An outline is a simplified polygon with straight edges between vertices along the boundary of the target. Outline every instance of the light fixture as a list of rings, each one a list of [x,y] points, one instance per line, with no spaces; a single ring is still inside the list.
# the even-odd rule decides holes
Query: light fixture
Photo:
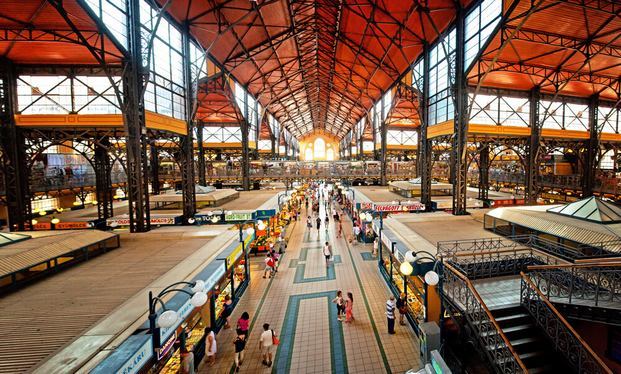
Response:
[[[258,230],[259,230],[263,231],[266,227],[265,223],[261,222],[257,224],[257,226]]]
[[[110,227],[115,228],[119,226],[117,225],[119,225],[117,221],[113,221],[110,223]]]
[[[39,212],[40,217],[41,216],[45,216],[47,213],[47,212],[43,210]]]
[[[179,317],[178,316],[177,312],[172,310],[165,310],[159,317],[157,321],[159,327],[164,328],[169,328],[173,326],[177,321]]]
[[[73,202],[74,207],[75,206],[79,206],[83,204],[82,203],[78,201],[77,201]]]
[[[60,219],[56,217],[54,217],[51,219],[51,223],[55,225],[59,223],[60,223]]]
[[[190,289],[195,293],[203,291],[205,287],[205,282],[202,280],[197,280],[192,288]]]
[[[56,209],[57,211],[57,212],[61,213],[65,210],[61,207]]]
[[[212,223],[216,223],[218,222],[220,218],[217,216],[213,216],[212,220],[211,218]]]
[[[414,270],[412,265],[408,262],[403,262],[400,266],[400,271],[403,275],[408,276],[412,274],[413,270]]]
[[[373,217],[371,213],[367,212],[366,215],[366,220],[368,221],[372,221]]]
[[[255,230],[254,229],[253,227],[250,227],[246,228],[246,231],[247,235],[253,235]]]
[[[191,304],[195,307],[200,307],[204,305],[207,301],[208,298],[206,293],[201,291],[202,292],[196,292],[192,297],[190,300]]]
[[[98,203],[98,201],[96,200],[94,200],[90,203],[93,205],[97,205]]]
[[[257,220],[256,222],[258,226],[264,225],[264,222],[261,220]]]
[[[425,281],[428,285],[434,286],[438,284],[439,280],[439,276],[434,270],[427,272],[424,277]]]
[[[38,221],[36,219],[32,219],[31,222],[32,225],[37,225],[38,223]]]
[[[363,212],[361,213],[360,214],[360,218],[361,220],[365,220],[366,216],[367,215]]]
[[[398,203],[394,200],[390,203],[394,205]]]
[[[407,251],[405,255],[405,261],[411,263],[416,261],[416,256],[414,252],[415,251]]]
[[[188,218],[187,222],[190,224],[194,224],[196,221],[193,217],[189,217],[191,218]]]

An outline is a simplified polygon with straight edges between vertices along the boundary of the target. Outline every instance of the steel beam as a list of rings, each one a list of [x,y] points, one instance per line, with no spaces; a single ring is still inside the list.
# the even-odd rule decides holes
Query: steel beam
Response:
[[[186,136],[180,136],[180,163],[182,179],[183,209],[183,224],[191,224],[190,219],[193,220],[196,213],[196,195],[194,167],[194,143],[193,139],[194,129],[194,104],[197,99],[197,92],[195,92],[192,76],[190,56],[190,43],[189,24],[182,30],[183,68],[185,87],[185,96]]]
[[[426,210],[431,210],[431,190],[432,168],[432,154],[433,150],[431,141],[428,137],[429,112],[428,108],[429,104],[430,74],[430,54],[431,48],[429,44],[425,43],[423,50],[423,74],[422,91],[420,96],[420,102],[419,106],[421,122],[420,129],[421,148],[419,153],[420,157],[419,164],[421,168],[420,174],[421,182],[421,203],[425,205]]]
[[[530,107],[530,112],[529,124],[531,132],[527,155],[526,176],[525,195],[525,199],[528,204],[535,204],[537,199],[537,182],[539,171],[539,165],[540,139],[541,126],[539,113],[540,105],[540,92],[539,88],[535,88],[530,93],[529,103]]]
[[[131,57],[126,63],[126,68],[123,77],[124,115],[126,135],[129,211],[131,232],[145,232],[150,230],[150,221],[148,183],[148,172],[146,152],[146,146],[147,140],[146,133],[144,103],[142,93],[145,78],[142,72],[142,50],[140,12],[140,0],[129,0],[130,15],[129,20],[129,40]]]
[[[149,168],[151,176],[151,192],[154,194],[160,194],[160,186],[159,171],[160,167],[159,160],[159,153],[158,148],[156,144],[155,139],[150,139],[149,144],[149,151],[150,157]]]
[[[242,157],[241,161],[242,177],[242,186],[243,190],[248,191],[250,188],[250,163],[249,140],[249,136],[250,126],[248,120],[248,111],[247,96],[244,101],[244,108],[241,109],[245,112],[242,119],[241,117],[241,131],[242,137],[241,141],[242,145]],[[244,95],[248,95],[247,91]]]
[[[489,144],[490,143],[486,142],[482,143],[479,149],[479,164],[478,162],[479,169],[478,198],[482,200],[488,200],[489,182],[490,154],[490,149]]]
[[[454,75],[455,73],[453,91],[455,106],[454,133],[452,141],[453,145],[452,153],[451,168],[453,172],[453,215],[462,215],[467,214],[466,208],[467,194],[467,161],[466,157],[467,147],[468,117],[469,117],[468,102],[467,79],[465,72],[465,18],[466,14],[465,10],[460,6],[457,11],[456,28],[456,53]]]
[[[597,166],[596,159],[599,153],[599,142],[598,119],[598,113],[599,99],[597,95],[590,97],[588,111],[589,138],[585,143],[585,150],[583,166],[583,176],[582,181],[583,197],[587,197],[592,196],[595,183],[595,171]]]
[[[206,168],[205,155],[203,134],[204,126],[201,122],[198,122],[196,128],[197,126],[197,137],[198,159],[198,164],[197,166],[198,170],[198,174],[199,184],[205,187],[207,183],[206,178]]]
[[[28,170],[26,163],[25,140],[21,130],[16,126],[14,118],[17,107],[17,78],[14,64],[3,62],[0,66],[0,145],[1,149],[6,188],[6,197],[8,212],[9,227],[11,231],[24,231],[30,218],[31,209]]]
[[[98,213],[98,218],[101,220],[105,220],[113,216],[113,199],[111,173],[112,163],[108,151],[110,147],[110,142],[108,137],[103,137],[100,141],[95,143],[94,161],[96,184],[96,193]]]

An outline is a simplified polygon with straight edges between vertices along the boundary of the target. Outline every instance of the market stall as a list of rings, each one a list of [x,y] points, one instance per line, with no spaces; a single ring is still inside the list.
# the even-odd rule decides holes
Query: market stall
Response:
[[[400,271],[401,264],[405,262],[405,254],[408,250],[407,246],[388,228],[384,227],[381,230],[381,239],[379,247],[379,264],[380,272],[397,299],[401,293],[405,293],[408,303],[408,312],[406,316],[416,333],[420,333],[419,327],[421,323],[431,321],[439,321],[440,300],[439,296],[435,287],[428,286],[424,281],[422,275],[426,273],[429,269],[427,264],[421,265],[414,264],[415,271],[409,276],[403,275]],[[373,226],[375,232],[380,233],[379,221],[374,221]]]

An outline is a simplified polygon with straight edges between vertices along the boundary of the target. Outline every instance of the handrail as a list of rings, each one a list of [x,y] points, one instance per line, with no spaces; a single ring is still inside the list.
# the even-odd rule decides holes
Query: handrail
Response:
[[[621,262],[621,258],[619,257],[604,257],[606,258],[588,259],[577,259],[573,262],[576,264],[589,263],[589,264],[596,263],[604,263],[602,264],[610,263]]]
[[[485,315],[489,320],[494,328],[495,332],[499,336],[512,357],[515,363],[524,373],[528,372],[526,367],[504,333],[481,297],[469,279],[448,263],[444,263],[443,266],[445,270],[449,270],[452,274],[461,280],[465,284],[467,288],[477,301],[479,307],[484,311]],[[476,312],[470,313],[468,311],[468,305],[463,305],[466,309],[464,314],[468,320],[471,313],[472,315]],[[481,344],[486,348],[487,344],[483,339],[482,334],[477,334]],[[481,324],[477,325],[471,322],[471,326],[476,330],[480,330]],[[497,357],[489,357],[493,364],[494,365],[500,364],[494,359]],[[489,356],[489,351],[485,349],[484,350],[488,356]],[[441,292],[445,293],[445,287],[443,287]],[[512,373],[516,371],[508,371]],[[504,347],[498,347],[501,349]]]
[[[579,362],[573,362],[575,368],[577,368],[579,373],[595,373],[599,372],[612,374],[612,371],[580,336],[558,311],[536,285],[522,271],[520,274],[522,282],[521,298],[521,302],[531,314],[537,313],[541,310],[536,304],[533,312],[530,307],[531,300],[527,300],[528,293],[524,289],[525,284],[532,291],[536,293],[539,299],[547,308],[554,318],[556,318],[566,330],[564,334],[560,334],[557,330],[554,336],[550,336],[550,315],[543,319],[533,314],[534,319],[540,326],[545,333],[557,344],[561,336],[567,337],[567,331],[576,342],[565,342],[561,352],[567,359],[570,362],[577,360]],[[570,345],[577,343],[585,352],[580,352],[580,354],[569,354]],[[588,362],[583,360],[590,357]],[[540,322],[545,321],[545,325]],[[558,331],[558,324],[556,326]]]
[[[621,262],[583,262],[579,263],[572,263],[553,265],[530,265],[526,268],[529,270],[552,270],[556,269],[579,268],[606,267],[621,267]],[[619,259],[616,260],[619,261]]]

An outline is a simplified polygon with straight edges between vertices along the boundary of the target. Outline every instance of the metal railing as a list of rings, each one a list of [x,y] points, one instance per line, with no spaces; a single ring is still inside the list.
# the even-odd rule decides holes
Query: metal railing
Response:
[[[616,305],[617,309],[621,308],[621,262],[607,262],[603,263],[593,263],[571,264],[551,266],[528,266],[528,273],[529,277],[547,298],[555,302],[559,301],[570,304],[574,301],[579,301],[581,305],[594,306],[607,306]]]
[[[444,271],[442,289],[443,297],[449,301],[459,309],[469,325],[475,333],[478,344],[498,373],[528,373],[527,369],[516,352],[471,282],[456,269],[450,265],[445,263],[443,267]]]
[[[523,273],[521,275],[521,303],[527,310],[539,327],[548,337],[554,345],[555,350],[564,356],[570,365],[579,373],[587,373],[591,374],[604,373],[613,373],[555,308],[536,285]]]

